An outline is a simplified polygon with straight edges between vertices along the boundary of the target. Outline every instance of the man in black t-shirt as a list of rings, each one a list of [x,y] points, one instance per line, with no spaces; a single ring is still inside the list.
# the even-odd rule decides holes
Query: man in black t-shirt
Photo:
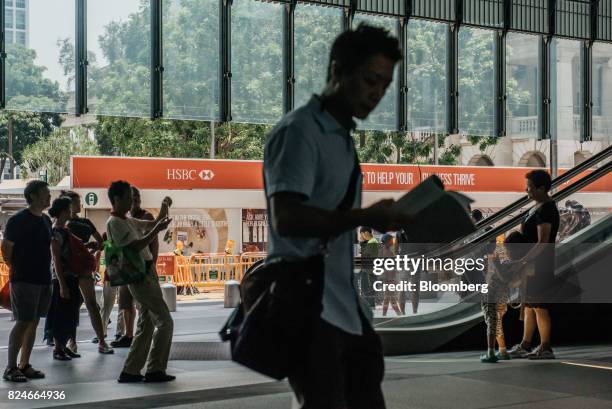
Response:
[[[36,180],[28,183],[23,192],[29,207],[18,212],[8,220],[2,243],[2,253],[6,264],[10,267],[11,301],[13,316],[16,322],[9,336],[8,364],[3,377],[6,381],[25,382],[29,378],[44,378],[44,374],[40,371],[33,369],[29,362],[30,356],[35,339],[36,330],[40,318],[46,316],[51,300],[51,256],[52,224],[48,216],[43,214],[43,210],[49,207],[51,195],[46,182]],[[21,350],[19,366],[17,366],[17,357]]]

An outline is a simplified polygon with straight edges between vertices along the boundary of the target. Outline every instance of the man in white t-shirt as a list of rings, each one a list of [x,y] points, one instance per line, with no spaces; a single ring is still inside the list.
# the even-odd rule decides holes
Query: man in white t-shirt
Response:
[[[166,197],[162,203],[159,215],[155,220],[140,220],[127,216],[132,204],[132,190],[130,184],[124,181],[114,181],[108,189],[108,196],[113,208],[106,225],[107,236],[117,247],[127,247],[139,252],[145,261],[148,274],[142,282],[127,285],[131,293],[140,306],[140,312],[135,335],[118,382],[122,383],[147,382],[162,382],[173,381],[175,377],[166,373],[173,332],[173,322],[168,308],[163,299],[149,244],[154,241],[159,233],[168,227],[171,220],[167,217],[171,199]],[[144,377],[140,373],[146,362],[146,369]]]

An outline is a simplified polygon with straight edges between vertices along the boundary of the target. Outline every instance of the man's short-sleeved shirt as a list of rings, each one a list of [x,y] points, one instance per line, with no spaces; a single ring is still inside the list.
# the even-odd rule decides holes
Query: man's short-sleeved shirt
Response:
[[[142,239],[150,229],[148,221],[139,220],[131,217],[127,217],[123,218],[111,215],[107,221],[106,228],[107,234],[110,240],[118,247],[124,247],[135,241]],[[145,261],[150,261],[154,259],[148,245],[141,250],[141,255]]]
[[[267,206],[270,213],[270,199],[275,193],[286,192],[297,193],[306,197],[305,205],[328,210],[335,210],[343,199],[348,189],[355,162],[355,148],[349,131],[344,128],[323,108],[319,98],[314,95],[308,104],[289,113],[279,122],[267,137],[264,154],[264,172]],[[353,279],[353,253],[354,231],[348,231],[329,241],[327,247],[328,255],[325,261],[325,279],[322,318],[329,323],[351,334],[361,334],[362,329],[359,311],[360,307]],[[281,236],[270,225],[268,260],[283,258],[287,259],[308,257],[321,254],[323,243],[322,239]],[[353,208],[361,206],[361,176],[358,181]]]
[[[48,215],[36,216],[28,209],[23,209],[15,214],[8,220],[4,234],[4,239],[14,243],[11,264],[10,282],[22,282],[41,285],[49,285],[51,281],[51,252],[52,224]]]

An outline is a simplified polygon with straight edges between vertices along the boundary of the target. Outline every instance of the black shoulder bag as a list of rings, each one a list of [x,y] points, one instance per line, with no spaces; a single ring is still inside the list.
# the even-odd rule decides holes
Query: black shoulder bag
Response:
[[[230,341],[232,360],[264,375],[280,380],[288,376],[295,361],[296,354],[301,354],[311,340],[312,328],[319,318],[322,310],[322,301],[324,278],[324,255],[318,255],[306,259],[284,260],[268,263],[261,262],[254,265],[247,271],[240,285],[241,302],[231,315],[219,334],[223,341]],[[354,201],[361,170],[355,152],[355,162],[347,192],[336,209],[347,210],[351,208]]]

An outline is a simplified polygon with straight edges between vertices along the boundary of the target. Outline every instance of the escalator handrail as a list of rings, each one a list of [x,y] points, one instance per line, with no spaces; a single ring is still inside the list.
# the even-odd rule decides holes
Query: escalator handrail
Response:
[[[595,155],[552,180],[551,190],[570,180],[574,177],[585,171],[611,156],[612,156],[612,146],[609,146]],[[487,227],[503,219],[512,213],[531,202],[527,195],[525,195],[519,199],[485,219],[482,220],[476,224],[477,230]]]
[[[451,248],[456,245],[458,241],[449,244],[440,249],[435,250],[427,256],[431,257],[438,257],[443,258],[452,256],[455,257],[469,253],[476,245],[489,242],[493,239],[513,228],[521,222],[531,209],[526,210],[479,236],[455,249]],[[556,202],[562,200],[609,173],[612,169],[612,161],[608,163],[552,195],[551,199]]]

